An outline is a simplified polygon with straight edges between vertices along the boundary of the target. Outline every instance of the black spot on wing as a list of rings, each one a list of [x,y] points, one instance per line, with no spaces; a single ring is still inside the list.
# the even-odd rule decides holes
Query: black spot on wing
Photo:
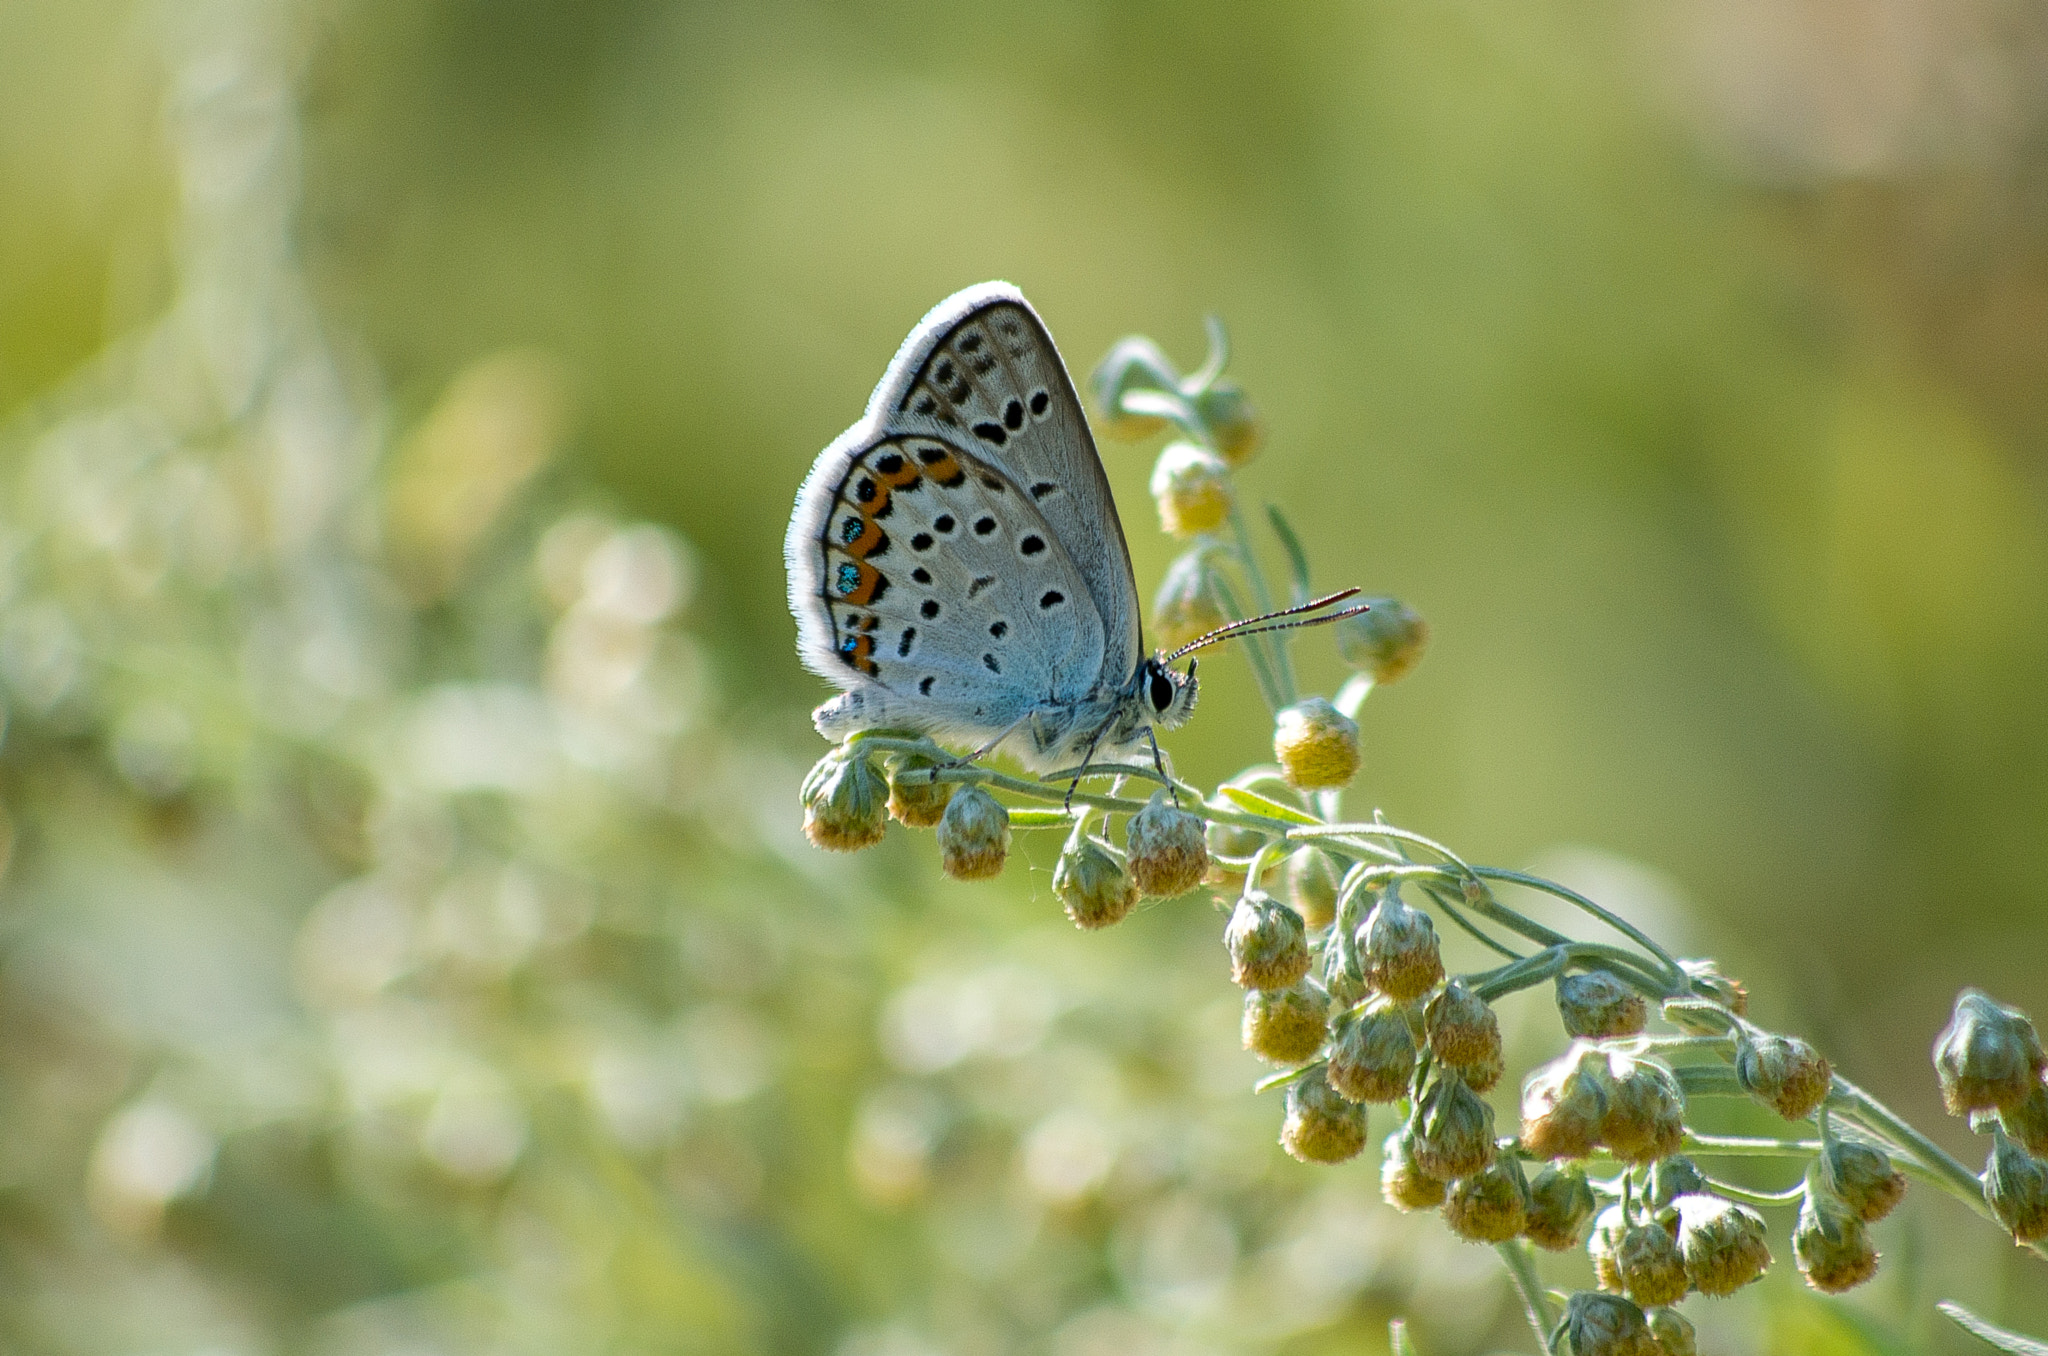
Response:
[[[899,657],[907,657],[916,638],[916,628],[905,628],[901,635],[897,649]]]
[[[999,495],[1005,493],[1007,489],[1006,484],[1001,477],[991,474],[981,476],[982,483],[992,492]]]
[[[990,516],[982,516],[973,525],[973,529],[977,536],[986,536],[992,534],[997,526],[996,520]]]
[[[1042,595],[1039,601],[1039,605],[1042,610],[1048,610],[1063,603],[1065,599],[1064,594],[1056,590],[1049,590]]]
[[[912,577],[915,582],[924,585],[932,584],[932,576],[928,570],[919,565],[912,572]]]
[[[972,430],[977,437],[995,446],[1002,446],[1007,440],[1007,433],[1002,425],[992,422],[982,422],[974,425]]]
[[[1035,416],[1044,416],[1049,406],[1050,400],[1048,392],[1042,389],[1035,392],[1030,398],[1030,411]]]
[[[1007,621],[997,620],[990,625],[989,630],[990,635],[996,639],[1001,639],[1006,635],[1009,628]]]
[[[987,588],[993,585],[996,581],[995,576],[982,576],[975,578],[971,583],[967,595],[971,599]]]
[[[920,605],[920,615],[927,620],[935,620],[940,614],[940,605],[936,600],[928,599]]]
[[[934,676],[926,676],[919,681],[918,689],[921,695],[929,696],[934,682]]]
[[[1005,426],[1008,430],[1013,432],[1021,429],[1025,418],[1025,411],[1022,402],[1012,398],[1007,404],[1004,411],[1003,420]]]
[[[1000,674],[1001,670],[999,663],[993,654],[985,653],[982,657],[983,665],[993,673]]]
[[[934,544],[934,538],[927,532],[918,532],[911,537],[910,545],[914,551],[921,552],[928,550]]]
[[[933,521],[932,526],[935,531],[941,535],[949,535],[954,531],[957,525],[956,521],[951,514],[941,514]]]
[[[1034,533],[1023,538],[1019,543],[1019,550],[1023,555],[1028,556],[1036,555],[1045,549],[1045,544],[1042,538]]]
[[[1056,483],[1047,481],[1040,481],[1034,483],[1030,488],[1030,494],[1034,500],[1041,500],[1055,492],[1060,488]]]

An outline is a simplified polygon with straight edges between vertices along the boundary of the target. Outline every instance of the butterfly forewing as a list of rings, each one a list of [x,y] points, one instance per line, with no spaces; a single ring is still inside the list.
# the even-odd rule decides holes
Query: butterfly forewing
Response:
[[[1101,622],[1104,644],[1099,680],[1120,687],[1134,672],[1140,645],[1137,596],[1132,568],[1111,493],[1075,390],[1049,334],[1022,296],[1005,284],[986,284],[955,295],[926,318],[884,378],[871,411],[891,431],[942,437],[1006,471],[1050,526],[1080,572]]]

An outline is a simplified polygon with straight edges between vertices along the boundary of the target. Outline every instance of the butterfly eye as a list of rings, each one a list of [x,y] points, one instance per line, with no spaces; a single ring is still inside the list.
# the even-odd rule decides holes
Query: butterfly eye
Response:
[[[1154,670],[1150,680],[1150,700],[1156,712],[1164,712],[1171,706],[1174,695],[1173,686],[1162,671]]]

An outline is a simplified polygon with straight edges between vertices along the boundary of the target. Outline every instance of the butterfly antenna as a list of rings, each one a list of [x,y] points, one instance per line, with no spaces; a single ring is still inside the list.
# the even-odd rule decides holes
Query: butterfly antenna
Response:
[[[1313,626],[1334,622],[1369,611],[1369,605],[1361,604],[1335,613],[1303,618],[1301,614],[1317,612],[1356,595],[1361,589],[1354,587],[1291,607],[1231,622],[1207,632],[1165,656],[1163,662],[1170,663],[1183,656],[1230,639],[1282,630]],[[1291,621],[1277,620],[1289,617],[1301,618]]]

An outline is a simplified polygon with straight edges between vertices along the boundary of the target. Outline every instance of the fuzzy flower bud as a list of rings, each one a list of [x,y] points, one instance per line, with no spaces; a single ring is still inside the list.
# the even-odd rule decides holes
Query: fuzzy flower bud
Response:
[[[1697,1194],[1682,1196],[1675,1203],[1680,1215],[1679,1245],[1694,1287],[1706,1295],[1727,1296],[1762,1275],[1771,1260],[1764,1221],[1754,1210],[1716,1196]]]
[[[1416,1049],[1406,1013],[1379,1000],[1363,1012],[1342,1022],[1330,1051],[1327,1076],[1332,1086],[1349,1099],[1364,1102],[1390,1102],[1407,1095],[1416,1060]]]
[[[1437,1077],[1423,1094],[1411,1117],[1411,1150],[1415,1163],[1426,1174],[1446,1183],[1475,1172],[1492,1161],[1495,1155],[1493,1110],[1454,1073],[1446,1072]]]
[[[1151,478],[1150,489],[1159,513],[1162,530],[1174,536],[1192,536],[1215,531],[1227,522],[1234,499],[1229,467],[1219,456],[1190,442],[1172,442],[1161,451]]]
[[[1152,615],[1154,631],[1161,649],[1170,651],[1189,643],[1229,620],[1217,602],[1210,584],[1208,566],[1201,549],[1186,552],[1170,565],[1154,598]]]
[[[2004,1133],[2003,1127],[1993,1127],[1994,1146],[1980,1179],[1984,1197],[1997,1220],[2012,1234],[2016,1243],[2027,1244],[2048,1238],[2048,1163],[2031,1155]]]
[[[1084,836],[1079,842],[1070,841],[1055,865],[1052,880],[1052,891],[1076,926],[1087,931],[1114,925],[1128,915],[1138,901],[1138,890],[1121,862],[1101,844]]]
[[[886,833],[888,789],[868,758],[835,749],[814,765],[803,786],[804,831],[815,846],[832,851],[855,851],[880,843]]]
[[[1124,396],[1135,391],[1177,391],[1179,376],[1166,356],[1150,339],[1134,336],[1120,340],[1091,373],[1089,384],[1098,408],[1097,430],[1110,438],[1125,441],[1139,441],[1163,429],[1167,422],[1160,416],[1128,412],[1124,408]]]
[[[1255,891],[1240,898],[1227,925],[1224,940],[1231,959],[1233,982],[1247,988],[1285,989],[1307,974],[1311,960],[1301,919],[1265,892]]]
[[[1424,1021],[1429,1047],[1438,1062],[1460,1073],[1475,1090],[1485,1092],[1498,1079],[1502,1063],[1502,1040],[1496,1013],[1460,980],[1452,979],[1430,1000],[1425,1009]]]
[[[1600,1139],[1620,1160],[1643,1163],[1677,1152],[1684,1140],[1684,1099],[1676,1079],[1669,1069],[1653,1059],[1616,1054],[1608,1059],[1613,1081],[1606,1112],[1600,1125]]]
[[[1647,1319],[1640,1307],[1623,1296],[1595,1291],[1581,1291],[1570,1296],[1561,1328],[1562,1350],[1574,1356],[1660,1356]]]
[[[1639,1304],[1647,1308],[1674,1303],[1687,1293],[1691,1284],[1684,1258],[1672,1233],[1661,1223],[1653,1221],[1627,1227],[1613,1244],[1612,1265],[1623,1290]]]
[[[1412,1132],[1405,1125],[1387,1137],[1384,1147],[1381,1177],[1383,1198],[1396,1209],[1406,1212],[1437,1208],[1446,1198],[1445,1182],[1424,1172],[1414,1162]]]
[[[1519,1236],[1526,1225],[1529,1201],[1528,1188],[1518,1160],[1510,1155],[1501,1155],[1485,1168],[1449,1183],[1442,1211],[1445,1224],[1458,1236],[1474,1242],[1499,1243]]]
[[[1638,1035],[1646,1029],[1648,1014],[1647,1002],[1641,994],[1604,970],[1561,977],[1556,983],[1556,1000],[1565,1031],[1574,1038],[1601,1039]]]
[[[1520,1140],[1525,1150],[1540,1159],[1573,1159],[1585,1157],[1596,1148],[1613,1086],[1606,1056],[1591,1046],[1579,1045],[1566,1055],[1532,1072],[1524,1086]]]
[[[1791,1240],[1796,1264],[1810,1286],[1823,1293],[1842,1293],[1873,1278],[1878,1268],[1879,1256],[1865,1224],[1853,1210],[1824,1190],[1816,1190],[1810,1178]]]
[[[1660,1211],[1669,1206],[1681,1195],[1710,1193],[1709,1184],[1692,1159],[1681,1155],[1670,1155],[1656,1161],[1651,1167],[1644,1194],[1652,1209]]]
[[[1307,791],[1337,789],[1350,783],[1362,762],[1358,725],[1323,697],[1311,697],[1282,710],[1275,721],[1274,753],[1290,786]]]
[[[1817,1161],[1824,1187],[1863,1222],[1876,1222],[1889,1214],[1903,1196],[1907,1183],[1904,1174],[1896,1169],[1882,1150],[1860,1142],[1831,1138]]]
[[[1200,818],[1171,804],[1164,789],[1154,793],[1146,808],[1130,819],[1126,827],[1126,864],[1140,895],[1163,898],[1181,895],[1201,882],[1208,864],[1204,825]]]
[[[2021,1011],[2001,1005],[1976,988],[1966,988],[1959,994],[1951,1021],[1934,1046],[1934,1058],[1948,1110],[1953,1114],[2017,1106],[2031,1095],[2048,1063],[2034,1026]]]
[[[1306,979],[1284,989],[1253,989],[1247,993],[1242,1025],[1242,1043],[1247,1050],[1271,1062],[1286,1065],[1302,1064],[1313,1057],[1324,1043],[1330,1002],[1327,993],[1312,980]]]
[[[1629,1217],[1618,1202],[1599,1212],[1592,1226],[1586,1244],[1588,1255],[1598,1283],[1603,1289],[1620,1292],[1623,1286],[1616,1259],[1619,1243],[1630,1227]]]
[[[1529,1184],[1529,1205],[1523,1233],[1533,1244],[1551,1251],[1569,1251],[1582,1245],[1599,1206],[1584,1172],[1576,1168],[1562,1169],[1546,1165]]]
[[[1401,679],[1419,663],[1429,639],[1429,627],[1422,617],[1399,600],[1391,598],[1371,598],[1365,601],[1370,610],[1334,623],[1336,645],[1343,660],[1354,669],[1369,676],[1376,685],[1386,685]]]
[[[2005,1130],[2031,1154],[2037,1157],[2048,1157],[2048,1083],[2037,1082],[2024,1101],[2002,1108],[1996,1113]]]
[[[936,831],[945,873],[959,880],[978,880],[992,878],[1001,873],[1009,850],[1010,826],[1008,811],[981,787],[968,785],[958,790],[947,806]]]
[[[1648,1322],[1659,1356],[1697,1356],[1697,1339],[1694,1327],[1684,1316],[1673,1309],[1665,1307],[1648,1314]]]
[[[1285,879],[1288,898],[1312,932],[1334,923],[1342,873],[1334,859],[1320,848],[1302,848],[1288,858]]]
[[[1746,1017],[1748,1012],[1748,991],[1741,982],[1722,973],[1714,961],[1707,959],[1680,959],[1680,966],[1688,978],[1695,994],[1720,1004],[1738,1017]]]
[[[1428,915],[1406,905],[1395,893],[1382,898],[1358,929],[1356,944],[1366,981],[1377,991],[1398,1002],[1411,1002],[1429,992],[1444,976],[1437,934]]]
[[[888,808],[890,815],[906,826],[914,828],[932,828],[938,824],[955,790],[954,783],[932,781],[929,770],[935,766],[932,760],[912,754],[899,756],[889,768]]]
[[[1280,1143],[1290,1155],[1305,1163],[1330,1164],[1344,1162],[1361,1152],[1367,1139],[1367,1109],[1340,1096],[1317,1071],[1289,1085]]]
[[[1194,397],[1195,409],[1210,433],[1218,454],[1232,468],[1240,467],[1252,459],[1263,439],[1263,425],[1255,409],[1236,382],[1225,380],[1215,382]]]
[[[1766,1033],[1758,1035],[1745,1034],[1738,1043],[1735,1067],[1739,1083],[1755,1098],[1774,1109],[1787,1120],[1797,1121],[1809,1118],[1826,1099],[1832,1075],[1828,1061],[1809,1044],[1798,1038]]]

